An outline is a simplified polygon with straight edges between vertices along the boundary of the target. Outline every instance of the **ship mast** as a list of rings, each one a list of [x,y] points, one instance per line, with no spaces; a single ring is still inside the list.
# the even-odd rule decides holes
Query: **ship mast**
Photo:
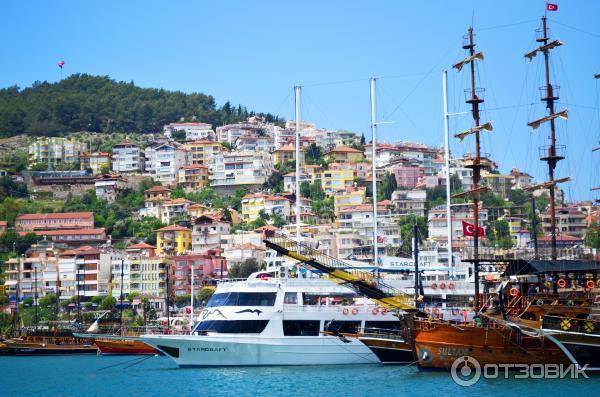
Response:
[[[600,191],[600,186],[596,187],[591,188],[591,191]],[[600,145],[599,147],[594,148],[593,147],[592,152],[600,151]],[[595,74],[594,77],[596,79],[600,79],[600,74]],[[600,199],[597,199],[596,202],[600,202]]]
[[[557,146],[556,141],[556,129],[555,122],[556,118],[567,119],[567,109],[563,110],[555,114],[555,102],[559,99],[558,92],[558,86],[552,85],[550,79],[550,63],[549,56],[551,50],[563,44],[558,40],[554,40],[550,42],[548,32],[546,15],[542,20],[541,36],[536,39],[540,46],[524,55],[530,62],[538,53],[542,53],[544,57],[545,81],[545,85],[540,88],[542,95],[541,100],[545,102],[548,110],[548,115],[540,119],[528,123],[529,126],[536,130],[542,123],[550,122],[550,144],[539,147],[540,159],[548,163],[548,167],[549,181],[535,185],[527,189],[531,191],[541,188],[549,188],[549,199],[551,223],[551,256],[552,260],[557,260],[556,229],[556,206],[555,193],[557,184],[563,182],[570,180],[570,178],[563,178],[555,179],[555,169],[558,162],[564,159],[564,155],[565,145]]]
[[[491,131],[492,127],[491,123],[487,123],[481,124],[480,113],[480,105],[485,101],[482,97],[483,89],[476,87],[475,71],[475,60],[483,61],[483,52],[476,53],[474,39],[473,28],[469,27],[462,49],[468,50],[468,57],[452,66],[459,71],[468,63],[470,74],[470,88],[465,91],[467,104],[471,105],[472,115],[474,122],[474,127],[468,130],[455,135],[460,140],[464,139],[467,135],[475,134],[475,155],[471,164],[465,166],[473,169],[473,177],[472,190],[455,195],[452,197],[463,197],[468,196],[472,197],[473,207],[473,258],[475,285],[474,306],[476,312],[479,308],[479,218],[479,193],[489,190],[484,186],[480,186],[481,166],[480,137],[480,132],[484,130]]]

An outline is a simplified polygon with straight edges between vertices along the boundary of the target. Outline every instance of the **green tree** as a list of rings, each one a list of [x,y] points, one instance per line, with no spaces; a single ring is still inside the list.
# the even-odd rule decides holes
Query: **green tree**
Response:
[[[311,197],[311,183],[307,181],[302,181],[302,182],[300,185],[300,191],[301,197]]]
[[[400,227],[400,233],[401,241],[400,251],[404,253],[410,253],[412,249],[413,228],[415,224],[417,225],[420,233],[421,240],[427,239],[428,235],[428,224],[426,218],[412,214],[401,217],[398,223]]]
[[[586,231],[585,235],[584,240],[585,245],[590,248],[600,249],[600,227],[595,223],[591,225],[591,227]]]
[[[229,278],[247,278],[251,274],[259,270],[259,266],[257,260],[254,258],[248,258],[242,262],[234,265],[228,268],[228,272]]]
[[[397,188],[397,183],[396,179],[394,175],[388,172],[386,172],[383,177],[381,182],[381,186],[377,193],[377,197],[378,201],[388,200],[391,199],[392,194]]]
[[[214,293],[215,289],[211,287],[203,287],[198,291],[196,295],[196,299],[200,304],[205,305],[210,299]]]
[[[305,161],[307,165],[311,165],[320,164],[323,160],[323,149],[315,143],[311,143],[305,150]]]
[[[116,298],[111,296],[106,296],[102,301],[100,307],[103,310],[111,310],[111,311],[115,309],[117,302]]]

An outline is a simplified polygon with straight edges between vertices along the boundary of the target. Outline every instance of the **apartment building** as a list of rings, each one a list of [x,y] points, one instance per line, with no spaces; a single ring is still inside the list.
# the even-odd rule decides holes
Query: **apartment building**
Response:
[[[112,171],[119,173],[137,173],[144,172],[145,166],[145,162],[144,151],[137,145],[126,140],[123,143],[115,145],[112,150]]]
[[[70,213],[23,214],[16,217],[15,224],[16,231],[30,231],[68,229],[89,229],[94,227],[94,212],[72,212]]]

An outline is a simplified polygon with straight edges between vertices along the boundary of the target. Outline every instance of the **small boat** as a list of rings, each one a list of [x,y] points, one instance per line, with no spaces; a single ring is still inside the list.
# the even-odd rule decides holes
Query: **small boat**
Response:
[[[106,335],[96,334],[98,335],[86,335],[87,338],[92,338],[94,346],[95,344],[102,355],[152,355],[161,354],[160,352],[153,348],[142,342],[136,337],[120,337],[117,339],[107,338]]]
[[[91,343],[76,337],[72,334],[64,335],[54,335],[51,333],[34,333],[15,338],[5,340],[0,343],[0,355],[25,356],[35,356],[58,355],[71,354],[69,355],[88,354],[97,354],[99,349]]]

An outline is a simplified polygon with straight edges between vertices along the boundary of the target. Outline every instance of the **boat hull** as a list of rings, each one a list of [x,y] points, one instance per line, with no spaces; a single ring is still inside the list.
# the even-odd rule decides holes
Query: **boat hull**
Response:
[[[71,355],[94,354],[98,354],[98,349],[92,345],[54,345],[50,344],[46,345],[38,344],[25,344],[3,343],[0,347],[0,355],[21,356],[39,356],[62,355]]]
[[[576,365],[580,368],[586,367],[586,372],[600,372],[600,334],[592,334],[558,333],[556,334],[548,334],[547,338],[551,340],[558,345],[572,363]]]
[[[571,364],[565,355],[549,338],[539,337],[527,337],[512,329],[496,327],[459,326],[446,323],[416,323],[413,336],[415,355],[419,368],[449,370],[456,359],[465,356],[470,356],[477,360],[481,366],[488,364],[562,364],[566,365]]]
[[[413,350],[409,344],[405,342],[391,339],[368,337],[359,337],[359,340],[371,349],[383,364],[392,364],[405,365],[414,363],[415,361]]]
[[[131,340],[97,339],[93,341],[102,355],[151,355],[160,354],[160,352],[144,343],[137,340]]]
[[[163,352],[177,363],[180,367],[199,366],[258,366],[281,365],[329,365],[352,364],[377,364],[381,362],[378,358],[370,349],[357,339],[333,336],[265,337],[240,335],[236,336],[221,336],[216,337],[206,336],[143,335],[140,339],[145,343]]]

